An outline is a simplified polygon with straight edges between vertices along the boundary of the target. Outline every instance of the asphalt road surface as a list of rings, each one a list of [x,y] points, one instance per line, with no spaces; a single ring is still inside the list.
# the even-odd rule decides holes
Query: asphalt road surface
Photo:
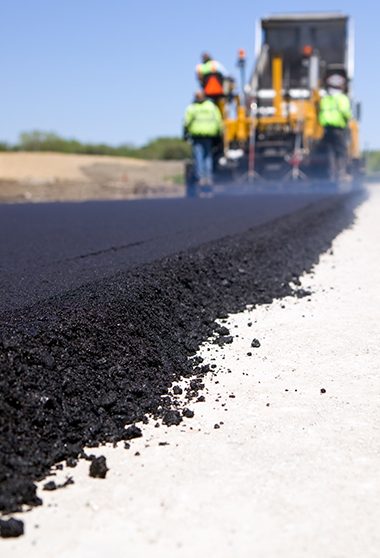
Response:
[[[0,312],[23,307],[79,286],[192,247],[230,235],[237,234],[299,209],[322,198],[325,194],[272,194],[263,194],[190,200],[184,199],[73,203],[0,205]]]
[[[232,331],[214,321],[237,312],[294,294],[292,284],[316,265],[321,254],[330,249],[333,238],[352,223],[355,201],[351,196],[333,197],[313,203],[315,197],[271,196],[151,202],[57,206],[4,207],[1,221],[9,239],[3,265],[10,264],[6,283],[4,273],[2,293],[8,295],[8,309],[57,292],[56,296],[13,312],[1,313],[0,350],[0,415],[8,418],[0,424],[0,512],[16,513],[24,506],[38,506],[41,502],[35,482],[51,472],[52,465],[65,461],[71,468],[79,458],[95,462],[83,449],[106,443],[128,442],[143,433],[135,425],[155,420],[165,428],[192,420],[192,410],[183,406],[202,401],[203,380],[211,369],[193,357],[202,343],[212,337],[220,348],[233,341]],[[191,377],[181,404],[172,384]],[[308,292],[297,290],[297,296],[301,297]],[[167,258],[156,260],[166,254],[172,254]]]

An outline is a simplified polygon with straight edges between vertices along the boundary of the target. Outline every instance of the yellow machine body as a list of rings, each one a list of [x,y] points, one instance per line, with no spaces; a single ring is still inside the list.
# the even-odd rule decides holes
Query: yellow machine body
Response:
[[[348,18],[339,14],[298,14],[286,16],[273,17],[262,21],[262,30],[267,44],[263,45],[262,52],[267,58],[258,58],[250,92],[230,97],[229,103],[224,103],[222,110],[224,121],[224,152],[238,147],[248,152],[250,139],[254,136],[255,158],[268,154],[269,166],[273,167],[275,157],[270,158],[271,153],[277,151],[277,160],[291,161],[296,149],[304,167],[304,173],[312,178],[316,168],[326,169],[326,160],[318,152],[323,142],[324,131],[319,122],[319,108],[321,97],[324,93],[324,80],[333,72],[346,76],[349,88],[352,79],[347,68]],[[359,165],[360,159],[359,123],[355,115],[349,124],[348,145],[348,160]],[[270,93],[270,98],[263,101],[264,109],[260,104],[259,93]],[[288,166],[279,164],[282,173],[286,174]],[[310,44],[296,43],[303,36]],[[298,98],[291,95],[291,90],[298,92]],[[312,75],[312,62],[317,69]],[[284,144],[281,149],[277,149],[280,143]]]
[[[352,98],[351,89],[353,75],[352,48],[348,15],[327,13],[303,13],[272,16],[261,21],[261,46],[257,51],[256,63],[248,83],[245,79],[245,51],[239,51],[238,66],[241,71],[241,89],[239,94],[231,86],[233,80],[229,79],[224,98],[218,101],[224,123],[223,141],[215,150],[214,163],[215,181],[236,183],[241,179],[263,178],[265,183],[293,180],[331,182],[331,149],[324,140],[324,130],[319,123],[319,106],[329,78],[335,74],[342,78],[347,93],[352,101],[353,117],[349,124],[347,138],[347,156],[344,162],[349,176],[360,178],[363,168],[360,149],[359,111]],[[190,183],[193,177],[191,167],[187,173]]]
[[[247,107],[241,105],[239,96],[234,97],[233,102],[236,107],[235,112],[237,117],[233,118],[229,117],[226,104],[223,111],[225,132],[224,139],[226,149],[236,142],[242,145],[248,141],[253,127],[258,133],[266,131],[271,128],[281,129],[285,135],[290,132],[302,134],[304,147],[309,150],[313,144],[323,138],[324,131],[318,120],[320,97],[319,87],[311,92],[311,99],[295,100],[285,100],[283,94],[283,84],[282,80],[283,68],[281,57],[274,57],[272,68],[273,89],[275,93],[273,106],[275,111],[273,115],[259,118],[250,115]],[[360,158],[360,144],[359,139],[360,127],[358,122],[354,117],[350,122],[349,127],[350,131],[349,150],[350,157],[356,159]]]

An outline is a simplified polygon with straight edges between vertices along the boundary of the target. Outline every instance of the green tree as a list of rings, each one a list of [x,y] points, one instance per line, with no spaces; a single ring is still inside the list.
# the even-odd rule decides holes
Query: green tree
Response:
[[[124,144],[117,146],[110,146],[106,144],[88,144],[82,143],[74,139],[65,139],[53,132],[47,132],[35,130],[30,132],[23,132],[20,136],[16,149],[26,151],[48,151],[66,153],[106,155],[132,157],[147,159],[168,160],[181,160],[190,157],[190,148],[188,144],[181,139],[176,137],[162,137],[151,141],[141,147],[134,147],[128,144]]]
[[[161,137],[150,142],[140,149],[140,156],[147,159],[172,160],[181,160],[190,157],[190,147],[187,143],[180,139],[175,137]]]
[[[369,151],[364,154],[366,162],[366,169],[369,174],[373,174],[380,173],[380,151]]]
[[[12,150],[11,149],[8,143],[1,141],[0,142],[0,152],[4,152]]]

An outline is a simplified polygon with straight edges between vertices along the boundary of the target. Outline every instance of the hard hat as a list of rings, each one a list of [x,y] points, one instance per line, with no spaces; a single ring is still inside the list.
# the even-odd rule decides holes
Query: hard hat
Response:
[[[346,82],[345,78],[341,75],[337,74],[333,74],[328,77],[326,81],[327,86],[330,87],[337,89],[344,89],[345,87]]]
[[[311,45],[307,44],[303,46],[303,55],[306,57],[310,57],[313,53],[313,47]]]
[[[203,52],[202,55],[202,60],[204,63],[210,61],[208,60],[212,60],[212,58],[210,54],[206,52]]]

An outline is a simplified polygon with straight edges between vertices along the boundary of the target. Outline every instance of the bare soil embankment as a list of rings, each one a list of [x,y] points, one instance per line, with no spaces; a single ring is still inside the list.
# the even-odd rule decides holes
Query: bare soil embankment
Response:
[[[17,153],[0,153],[0,202],[83,201],[88,200],[125,199],[160,196],[182,196],[184,189],[180,182],[184,164],[180,161],[150,161],[120,157],[50,153],[33,153],[17,152]]]

